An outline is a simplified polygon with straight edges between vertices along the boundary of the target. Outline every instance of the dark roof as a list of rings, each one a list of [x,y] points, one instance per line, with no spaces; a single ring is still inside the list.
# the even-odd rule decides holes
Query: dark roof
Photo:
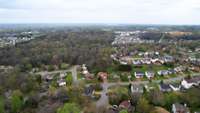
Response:
[[[197,77],[193,77],[190,79],[184,79],[189,83],[195,83],[200,82],[200,76],[195,76]]]
[[[146,74],[143,72],[136,71],[138,72],[135,72],[137,76],[144,76]]]
[[[177,84],[173,83],[175,84],[169,84],[172,85],[174,87],[179,87],[180,85],[176,83]]]
[[[160,84],[161,89],[166,90],[167,90],[171,89],[169,85],[170,84],[166,84],[162,83],[163,84]]]

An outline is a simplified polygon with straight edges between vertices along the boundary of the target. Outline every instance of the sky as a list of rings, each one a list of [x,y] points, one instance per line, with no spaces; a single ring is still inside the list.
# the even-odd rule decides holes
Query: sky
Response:
[[[196,25],[200,25],[200,0],[0,0],[0,23],[108,23],[137,24],[162,24],[185,25],[189,24]]]

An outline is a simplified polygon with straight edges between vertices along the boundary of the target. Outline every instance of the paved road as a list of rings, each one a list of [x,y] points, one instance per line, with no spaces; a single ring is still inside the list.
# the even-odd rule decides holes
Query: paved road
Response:
[[[71,69],[73,79],[73,83],[77,85],[78,84],[77,73],[77,66],[73,66]]]
[[[43,71],[35,73],[35,74],[39,74],[43,77],[48,74],[50,75],[53,74],[62,73],[71,72],[72,74],[73,79],[73,83],[76,84],[78,83],[77,74],[77,66],[74,66],[69,69],[65,70],[58,70],[49,72],[47,71]]]
[[[98,113],[102,113],[103,111],[102,112],[103,109],[101,108],[106,108],[109,104],[109,100],[107,95],[108,89],[108,84],[109,83],[105,82],[101,84],[103,89],[101,93],[101,96],[99,100],[97,101],[96,106]]]
[[[101,97],[100,98],[97,102],[96,105],[97,109],[99,112],[100,113],[102,112],[101,109],[107,107],[105,106],[109,105],[109,100],[107,95],[106,95],[108,91],[108,88],[114,86],[120,85],[122,86],[131,84],[129,83],[140,85],[145,85],[149,83],[149,81],[133,81],[131,82],[117,82],[109,83],[105,82],[101,84],[103,89],[101,93]],[[163,81],[166,83],[171,83],[179,81],[180,81],[187,75],[181,75],[183,76],[179,76],[174,78],[164,79]],[[152,82],[156,83],[160,83],[162,81],[160,80],[153,80]],[[196,74],[192,74],[192,76],[200,76],[200,73],[194,73]]]
[[[119,85],[123,86],[131,84],[130,83],[138,85],[145,85],[149,83],[151,83],[148,81],[134,81],[130,82],[109,82],[108,84],[108,88],[114,86]],[[163,82],[168,83],[172,83],[183,80],[185,76],[186,77],[188,75],[182,75],[177,77],[166,79],[164,79]],[[190,75],[192,76],[200,76],[200,73],[194,73],[192,74]],[[155,83],[159,83],[162,81],[160,80],[153,80],[152,82]]]

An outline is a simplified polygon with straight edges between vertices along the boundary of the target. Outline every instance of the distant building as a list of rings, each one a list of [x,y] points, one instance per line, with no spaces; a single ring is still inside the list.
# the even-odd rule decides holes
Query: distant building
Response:
[[[155,73],[151,71],[146,71],[148,72],[145,72],[146,77],[149,79],[153,78],[155,74]]]
[[[145,74],[144,72],[136,72],[134,73],[135,77],[135,78],[140,79],[138,78],[143,78]]]
[[[60,73],[60,78],[63,78],[67,76],[67,74],[65,73]]]
[[[137,85],[133,84],[135,85],[131,84],[129,86],[131,93],[143,93],[144,92],[143,89],[144,87],[141,85]]]
[[[156,73],[159,75],[160,75],[164,76],[170,74],[168,70],[161,70]]]
[[[53,76],[51,75],[45,75],[45,78],[44,79],[48,82],[52,81],[53,80]]]
[[[175,91],[180,91],[181,87],[179,84],[171,84],[169,85],[172,90]]]
[[[189,79],[183,79],[181,82],[182,87],[186,89],[188,89],[192,87],[192,86],[196,86],[200,84],[200,76],[196,76],[198,77],[194,77]]]
[[[170,92],[171,90],[171,86],[170,88],[169,84],[167,84],[161,83],[159,86],[160,91],[165,92]]]
[[[85,64],[83,64],[82,67],[82,74],[86,75],[87,74],[89,73],[87,68]]]
[[[59,87],[60,86],[61,87],[62,86],[66,86],[66,81],[63,79],[61,79],[57,81]]]

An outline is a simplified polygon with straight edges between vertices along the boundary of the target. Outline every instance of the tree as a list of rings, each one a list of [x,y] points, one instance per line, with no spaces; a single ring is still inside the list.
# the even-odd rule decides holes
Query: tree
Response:
[[[164,96],[165,107],[168,109],[170,109],[172,104],[178,102],[178,103],[181,102],[180,99],[179,94],[176,92],[169,92],[171,93],[166,93]]]
[[[23,106],[23,101],[22,94],[20,90],[17,90],[13,91],[11,98],[11,112],[14,113],[19,113]]]
[[[3,107],[5,107],[4,102],[3,96],[2,98],[0,95],[0,113],[4,113],[5,112],[5,108]]]
[[[149,100],[147,100],[143,97],[141,98],[140,98],[137,104],[136,108],[137,112],[142,113],[149,113],[149,112],[151,109],[151,107],[148,101]]]
[[[127,113],[129,112],[125,109],[124,109],[119,112],[120,113]]]
[[[160,90],[156,89],[155,89],[149,93],[149,100],[155,105],[163,106],[164,104],[164,95]]]
[[[200,108],[200,90],[197,88],[192,88],[188,90],[182,95],[182,99],[186,101],[191,107],[196,108]]]
[[[71,73],[67,75],[66,80],[67,85],[72,85],[73,79],[73,78]]]
[[[80,113],[81,111],[77,104],[73,103],[66,103],[63,107],[59,108],[58,107],[57,113]]]
[[[42,76],[38,74],[36,75],[35,76],[36,80],[40,85],[42,82]]]
[[[54,70],[54,66],[53,65],[49,65],[48,67],[48,71],[53,71]]]
[[[135,106],[136,106],[138,102],[142,95],[141,93],[132,93],[131,96],[131,104]]]
[[[121,101],[126,100],[129,98],[128,91],[128,89],[123,87],[116,87],[113,91],[113,93],[110,97],[109,95],[109,100],[110,104],[115,105],[113,104],[118,105]]]
[[[69,64],[63,63],[60,64],[60,69],[67,69],[69,66]]]

